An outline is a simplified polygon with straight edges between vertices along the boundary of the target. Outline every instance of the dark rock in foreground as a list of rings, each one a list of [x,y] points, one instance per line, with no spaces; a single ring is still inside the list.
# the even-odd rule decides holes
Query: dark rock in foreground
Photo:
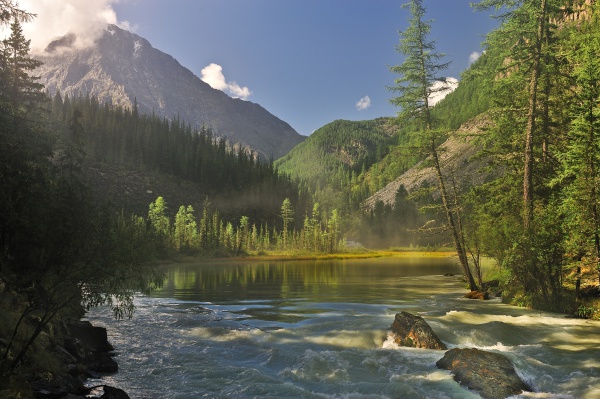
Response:
[[[531,389],[517,374],[511,362],[504,356],[498,353],[488,352],[470,348],[464,349],[455,348],[446,352],[443,358],[436,363],[437,368],[449,370],[454,374],[454,380],[463,386],[480,394],[484,399],[501,399],[522,393],[524,391],[531,391]]]
[[[101,397],[101,399],[130,399],[130,398],[126,392],[120,389],[104,385],[104,393]]]
[[[429,349],[439,349],[443,350],[447,349],[446,345],[442,342],[432,330],[430,326],[420,317],[407,312],[396,313],[395,319],[391,327],[392,332],[394,335],[394,342],[401,346]]]

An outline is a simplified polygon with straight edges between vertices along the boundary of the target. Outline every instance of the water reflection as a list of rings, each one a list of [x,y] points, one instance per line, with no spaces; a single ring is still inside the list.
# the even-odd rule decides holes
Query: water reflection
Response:
[[[240,261],[203,263],[169,266],[166,272],[167,277],[164,287],[153,295],[160,297],[167,297],[204,302],[218,302],[229,301],[295,299],[309,297],[319,301],[357,301],[366,303],[397,295],[400,288],[409,296],[411,291],[410,282],[402,277],[436,275],[448,273],[460,273],[460,269],[453,258],[394,258],[359,260],[281,261],[273,262],[244,262]]]

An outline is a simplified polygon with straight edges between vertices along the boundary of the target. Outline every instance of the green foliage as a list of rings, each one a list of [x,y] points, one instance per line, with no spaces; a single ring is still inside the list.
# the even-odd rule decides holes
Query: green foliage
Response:
[[[490,111],[494,124],[483,141],[484,151],[490,158],[490,167],[501,172],[498,177],[474,189],[469,199],[467,221],[485,252],[495,257],[510,274],[505,297],[515,303],[556,311],[568,310],[573,302],[566,279],[569,269],[597,267],[588,259],[597,259],[600,248],[599,223],[597,208],[598,172],[598,116],[599,80],[597,55],[600,50],[597,4],[574,3],[564,8],[564,2],[549,0],[513,1],[480,1],[479,8],[507,7],[502,15],[502,26],[488,36],[486,57],[490,59],[487,73],[494,102]]]
[[[242,216],[238,222],[224,221],[218,212],[210,208],[210,204],[206,202],[199,223],[192,207],[180,206],[173,223],[165,216],[166,204],[161,196],[149,206],[148,219],[150,230],[146,231],[147,239],[163,257],[175,253],[205,256],[237,256],[252,252],[259,253],[267,251],[301,251],[309,253],[335,253],[340,249],[343,238],[340,226],[340,217],[338,211],[334,209],[330,214],[321,210],[319,203],[314,205],[311,217],[305,219],[304,226],[298,229],[294,228],[294,213],[291,201],[287,197],[282,203],[280,217],[283,223],[282,229],[272,228],[266,223],[258,226],[247,216]]]
[[[431,21],[424,20],[426,10],[421,0],[413,0],[402,7],[410,9],[409,26],[403,31],[399,32],[400,41],[395,50],[404,56],[403,62],[390,68],[391,72],[399,76],[394,80],[395,85],[388,89],[398,95],[389,101],[399,109],[398,116],[401,121],[415,122],[419,131],[432,131],[433,123],[430,112],[431,107],[430,100],[431,96],[446,89],[446,79],[439,76],[440,72],[446,69],[449,64],[439,62],[445,55],[437,52],[434,41],[428,39],[431,29]],[[435,83],[442,83],[436,86]]]
[[[594,317],[594,316],[598,311],[597,307],[586,305],[580,305],[577,309],[575,313],[576,316],[582,318],[586,319],[590,319]]]

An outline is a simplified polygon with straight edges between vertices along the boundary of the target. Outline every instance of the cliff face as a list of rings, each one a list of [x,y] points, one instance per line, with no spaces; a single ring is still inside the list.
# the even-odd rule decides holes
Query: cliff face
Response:
[[[481,169],[487,160],[479,158],[473,159],[480,149],[477,143],[477,139],[490,124],[489,118],[484,114],[471,120],[464,124],[457,130],[449,135],[448,139],[438,147],[442,172],[447,179],[455,179],[458,189],[474,186],[482,184],[488,175]],[[437,179],[434,168],[428,165],[430,159],[418,163],[382,189],[364,201],[362,205],[363,209],[370,210],[374,208],[377,202],[381,201],[385,204],[393,206],[398,189],[402,186],[409,192],[416,190],[426,184],[432,187],[437,187]]]
[[[111,25],[93,47],[80,50],[71,48],[74,38],[67,36],[49,45],[44,54],[38,57],[44,64],[35,74],[42,76],[40,80],[52,94],[59,90],[64,95],[74,96],[89,94],[97,97],[101,102],[131,108],[136,100],[139,112],[149,114],[153,113],[170,119],[178,117],[199,130],[203,126],[212,128],[215,135],[226,139],[232,144],[238,143],[260,154],[262,158],[279,158],[305,139],[289,125],[271,114],[258,104],[233,98],[218,90],[213,89],[170,56],[152,47],[149,42],[139,36]]]

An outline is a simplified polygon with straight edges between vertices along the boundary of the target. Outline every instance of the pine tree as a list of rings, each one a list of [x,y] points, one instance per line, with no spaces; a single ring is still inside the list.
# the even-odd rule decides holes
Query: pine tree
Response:
[[[2,60],[0,74],[0,99],[7,101],[14,106],[23,106],[29,108],[47,99],[45,94],[42,90],[44,85],[36,82],[39,78],[30,76],[30,73],[42,64],[29,56],[30,46],[30,40],[25,39],[19,19],[15,18],[11,25],[11,34],[8,39],[2,40]]]
[[[283,228],[282,232],[283,242],[283,248],[284,250],[288,249],[289,241],[289,229],[290,223],[293,223],[294,217],[294,212],[289,198],[285,198],[282,204],[281,209],[281,217],[283,221]]]
[[[461,237],[460,224],[457,223],[457,215],[447,191],[445,179],[443,175],[437,147],[439,134],[436,130],[431,110],[430,98],[434,94],[445,88],[446,79],[438,76],[439,72],[447,68],[448,63],[439,63],[444,55],[435,51],[435,42],[428,39],[431,28],[430,21],[424,21],[426,10],[421,0],[413,0],[403,6],[410,9],[411,17],[408,28],[400,34],[400,42],[396,48],[398,52],[405,56],[403,63],[390,68],[393,73],[400,75],[395,81],[395,86],[388,88],[399,95],[389,100],[392,104],[401,107],[398,117],[401,121],[417,123],[419,131],[419,142],[429,155],[436,173],[440,195],[446,219],[447,226],[451,233],[460,263],[471,290],[476,290],[477,286],[470,270],[466,253]],[[435,86],[435,82],[441,82],[443,85]]]
[[[559,180],[565,183],[564,196],[564,206],[568,211],[567,227],[571,233],[571,251],[577,254],[591,253],[600,279],[600,211],[597,206],[600,199],[600,149],[597,145],[600,141],[600,110],[598,103],[600,96],[600,60],[597,55],[600,50],[600,32],[597,27],[600,20],[600,10],[597,5],[590,21],[581,22],[581,29],[572,29],[566,44],[568,50],[566,54],[569,64],[573,66],[572,72],[574,97],[571,109],[572,120],[568,134],[568,146],[560,156],[564,168]]]

